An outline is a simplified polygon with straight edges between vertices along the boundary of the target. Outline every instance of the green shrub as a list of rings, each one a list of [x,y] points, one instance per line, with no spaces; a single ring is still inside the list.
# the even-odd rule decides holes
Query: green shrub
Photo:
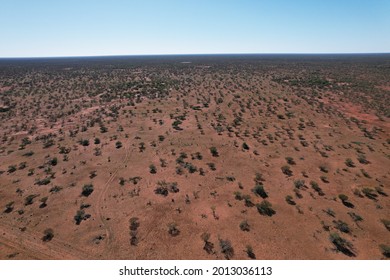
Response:
[[[265,200],[258,204],[256,204],[256,205],[258,212],[262,215],[271,216],[277,213],[274,211],[276,210],[272,209],[272,204],[269,202]]]
[[[85,184],[82,189],[82,195],[86,197],[88,197],[94,190],[94,188],[92,184]]]
[[[291,195],[287,195],[285,198],[286,202],[291,205],[296,205],[296,202],[294,201],[292,196]]]
[[[214,146],[210,148],[210,151],[213,157],[218,157],[219,155],[219,154],[216,147],[214,147]]]
[[[340,237],[337,233],[331,233],[329,237],[330,241],[334,244],[337,250],[350,257],[355,257],[356,255],[352,243],[345,239]]]
[[[345,163],[347,166],[352,168],[356,166],[355,165],[353,161],[351,160],[353,159],[347,158],[345,162]]]
[[[289,166],[286,165],[281,167],[282,173],[288,176],[292,176],[293,172],[291,170]]]
[[[157,173],[157,169],[155,165],[153,164],[152,163],[149,167],[149,170],[151,174],[156,174]]]
[[[259,184],[254,187],[253,192],[257,195],[263,198],[267,198],[268,196],[267,192],[265,190],[263,185],[262,185]]]
[[[229,240],[225,240],[219,239],[220,249],[221,247],[221,252],[224,254],[225,258],[229,260],[230,259],[234,256],[234,250],[232,246],[230,241]]]
[[[246,221],[248,220],[245,220],[241,222],[239,226],[242,231],[250,231],[250,226],[248,222]]]
[[[52,240],[54,236],[54,231],[51,229],[49,228],[44,231],[44,235],[42,239],[43,242],[47,242]]]
[[[383,255],[387,258],[390,258],[390,246],[389,246],[382,244],[381,243],[380,248],[381,250]]]

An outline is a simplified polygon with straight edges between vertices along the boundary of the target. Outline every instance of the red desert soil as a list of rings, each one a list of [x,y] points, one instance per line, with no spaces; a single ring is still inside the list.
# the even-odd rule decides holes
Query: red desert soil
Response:
[[[172,57],[154,61],[110,58],[101,60],[32,62],[17,72],[11,62],[0,62],[0,103],[5,106],[0,115],[0,259],[337,259],[387,259],[390,243],[390,152],[389,101],[388,92],[383,87],[386,67],[371,67],[390,62],[390,57],[377,60],[318,60],[307,58],[280,59],[276,58],[192,57]]]

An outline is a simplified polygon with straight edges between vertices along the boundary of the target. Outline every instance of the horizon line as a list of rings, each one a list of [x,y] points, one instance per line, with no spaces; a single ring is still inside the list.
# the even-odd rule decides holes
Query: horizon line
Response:
[[[255,53],[250,52],[234,53],[166,53],[144,54],[113,54],[91,55],[68,55],[38,56],[18,56],[0,57],[0,59],[34,59],[57,58],[87,58],[122,57],[133,57],[150,56],[148,57],[157,56],[206,56],[231,55],[377,55],[390,54],[390,50],[389,52],[309,52],[305,53],[297,52],[279,52],[271,53],[273,52]]]

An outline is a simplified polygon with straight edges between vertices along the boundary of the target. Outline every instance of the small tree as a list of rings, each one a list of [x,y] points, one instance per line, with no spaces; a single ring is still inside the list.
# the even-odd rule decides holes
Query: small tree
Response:
[[[285,198],[286,202],[291,205],[296,205],[296,202],[294,201],[292,196],[291,195],[287,195]]]
[[[263,185],[262,185],[259,184],[254,187],[253,192],[257,195],[263,198],[267,198],[268,196],[267,192],[265,190]]]
[[[250,229],[250,226],[248,222],[246,221],[248,220],[245,220],[241,222],[239,226],[242,231],[248,231],[249,233]]]
[[[213,248],[214,250],[214,245],[213,243],[209,241],[210,235],[211,234],[204,232],[201,236],[202,239],[205,243],[203,249],[209,254],[213,253],[214,252]]]
[[[88,197],[94,190],[94,188],[92,184],[85,184],[82,189],[82,195],[86,197]]]
[[[214,146],[210,148],[210,151],[213,157],[218,157],[219,155],[219,154],[216,147],[214,147]]]
[[[246,246],[246,250],[245,252],[247,253],[248,257],[252,259],[256,259],[256,255],[254,254],[252,246],[248,245]]]
[[[115,145],[116,147],[116,149],[120,149],[122,146],[122,142],[121,141],[117,141]]]
[[[157,173],[157,169],[155,165],[153,164],[152,163],[149,167],[149,170],[151,174],[156,174]]]
[[[284,174],[290,177],[291,175],[292,177],[293,172],[291,170],[289,166],[285,165],[286,166],[282,166],[281,169],[283,173]]]
[[[249,147],[247,143],[245,141],[242,145],[242,148],[245,150],[249,150]]]
[[[347,166],[352,168],[356,166],[355,165],[353,161],[351,160],[353,159],[347,158],[345,162],[345,163]]]
[[[276,210],[272,209],[272,204],[269,202],[265,200],[258,204],[256,204],[256,205],[258,212],[262,215],[271,216],[277,213],[274,211]]]
[[[382,244],[381,243],[380,248],[381,250],[383,255],[387,258],[390,258],[390,246],[389,246]]]
[[[47,203],[46,203],[48,199],[47,195],[46,197],[43,197],[40,199],[41,205],[38,207],[43,208],[47,206]]]
[[[295,165],[296,164],[293,158],[291,157],[287,157],[285,158],[287,163],[291,165]]]
[[[356,255],[352,244],[347,240],[342,238],[336,233],[331,233],[329,237],[330,241],[334,244],[337,250],[350,257],[355,257]]]
[[[321,188],[319,186],[317,182],[313,181],[311,181],[310,184],[313,189],[319,194],[317,195],[323,196],[325,195]]]
[[[172,223],[168,225],[168,233],[172,236],[176,236],[180,234],[180,230],[178,229],[176,224],[174,223]]]
[[[9,213],[13,211],[14,207],[14,201],[10,201],[12,202],[7,203],[5,207],[4,213]]]
[[[229,260],[230,259],[234,256],[234,250],[232,246],[230,241],[229,240],[225,240],[219,239],[220,249],[221,247],[221,252],[224,254],[225,258]]]
[[[50,228],[46,229],[44,232],[44,236],[42,237],[42,241],[45,242],[51,241],[53,239],[54,235],[54,231]]]

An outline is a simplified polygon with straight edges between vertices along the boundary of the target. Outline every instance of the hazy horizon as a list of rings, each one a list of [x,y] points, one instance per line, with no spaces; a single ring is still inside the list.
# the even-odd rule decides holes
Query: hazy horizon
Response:
[[[174,54],[176,53],[168,54],[126,54],[104,55],[89,55],[49,56],[30,56],[8,57],[0,57],[0,60],[19,59],[17,60],[30,59],[48,59],[85,58],[120,58],[143,57],[176,57],[207,56],[270,56],[275,56],[273,57],[282,56],[280,57],[287,56],[371,56],[390,55],[390,52],[367,52],[365,53],[192,53]]]

